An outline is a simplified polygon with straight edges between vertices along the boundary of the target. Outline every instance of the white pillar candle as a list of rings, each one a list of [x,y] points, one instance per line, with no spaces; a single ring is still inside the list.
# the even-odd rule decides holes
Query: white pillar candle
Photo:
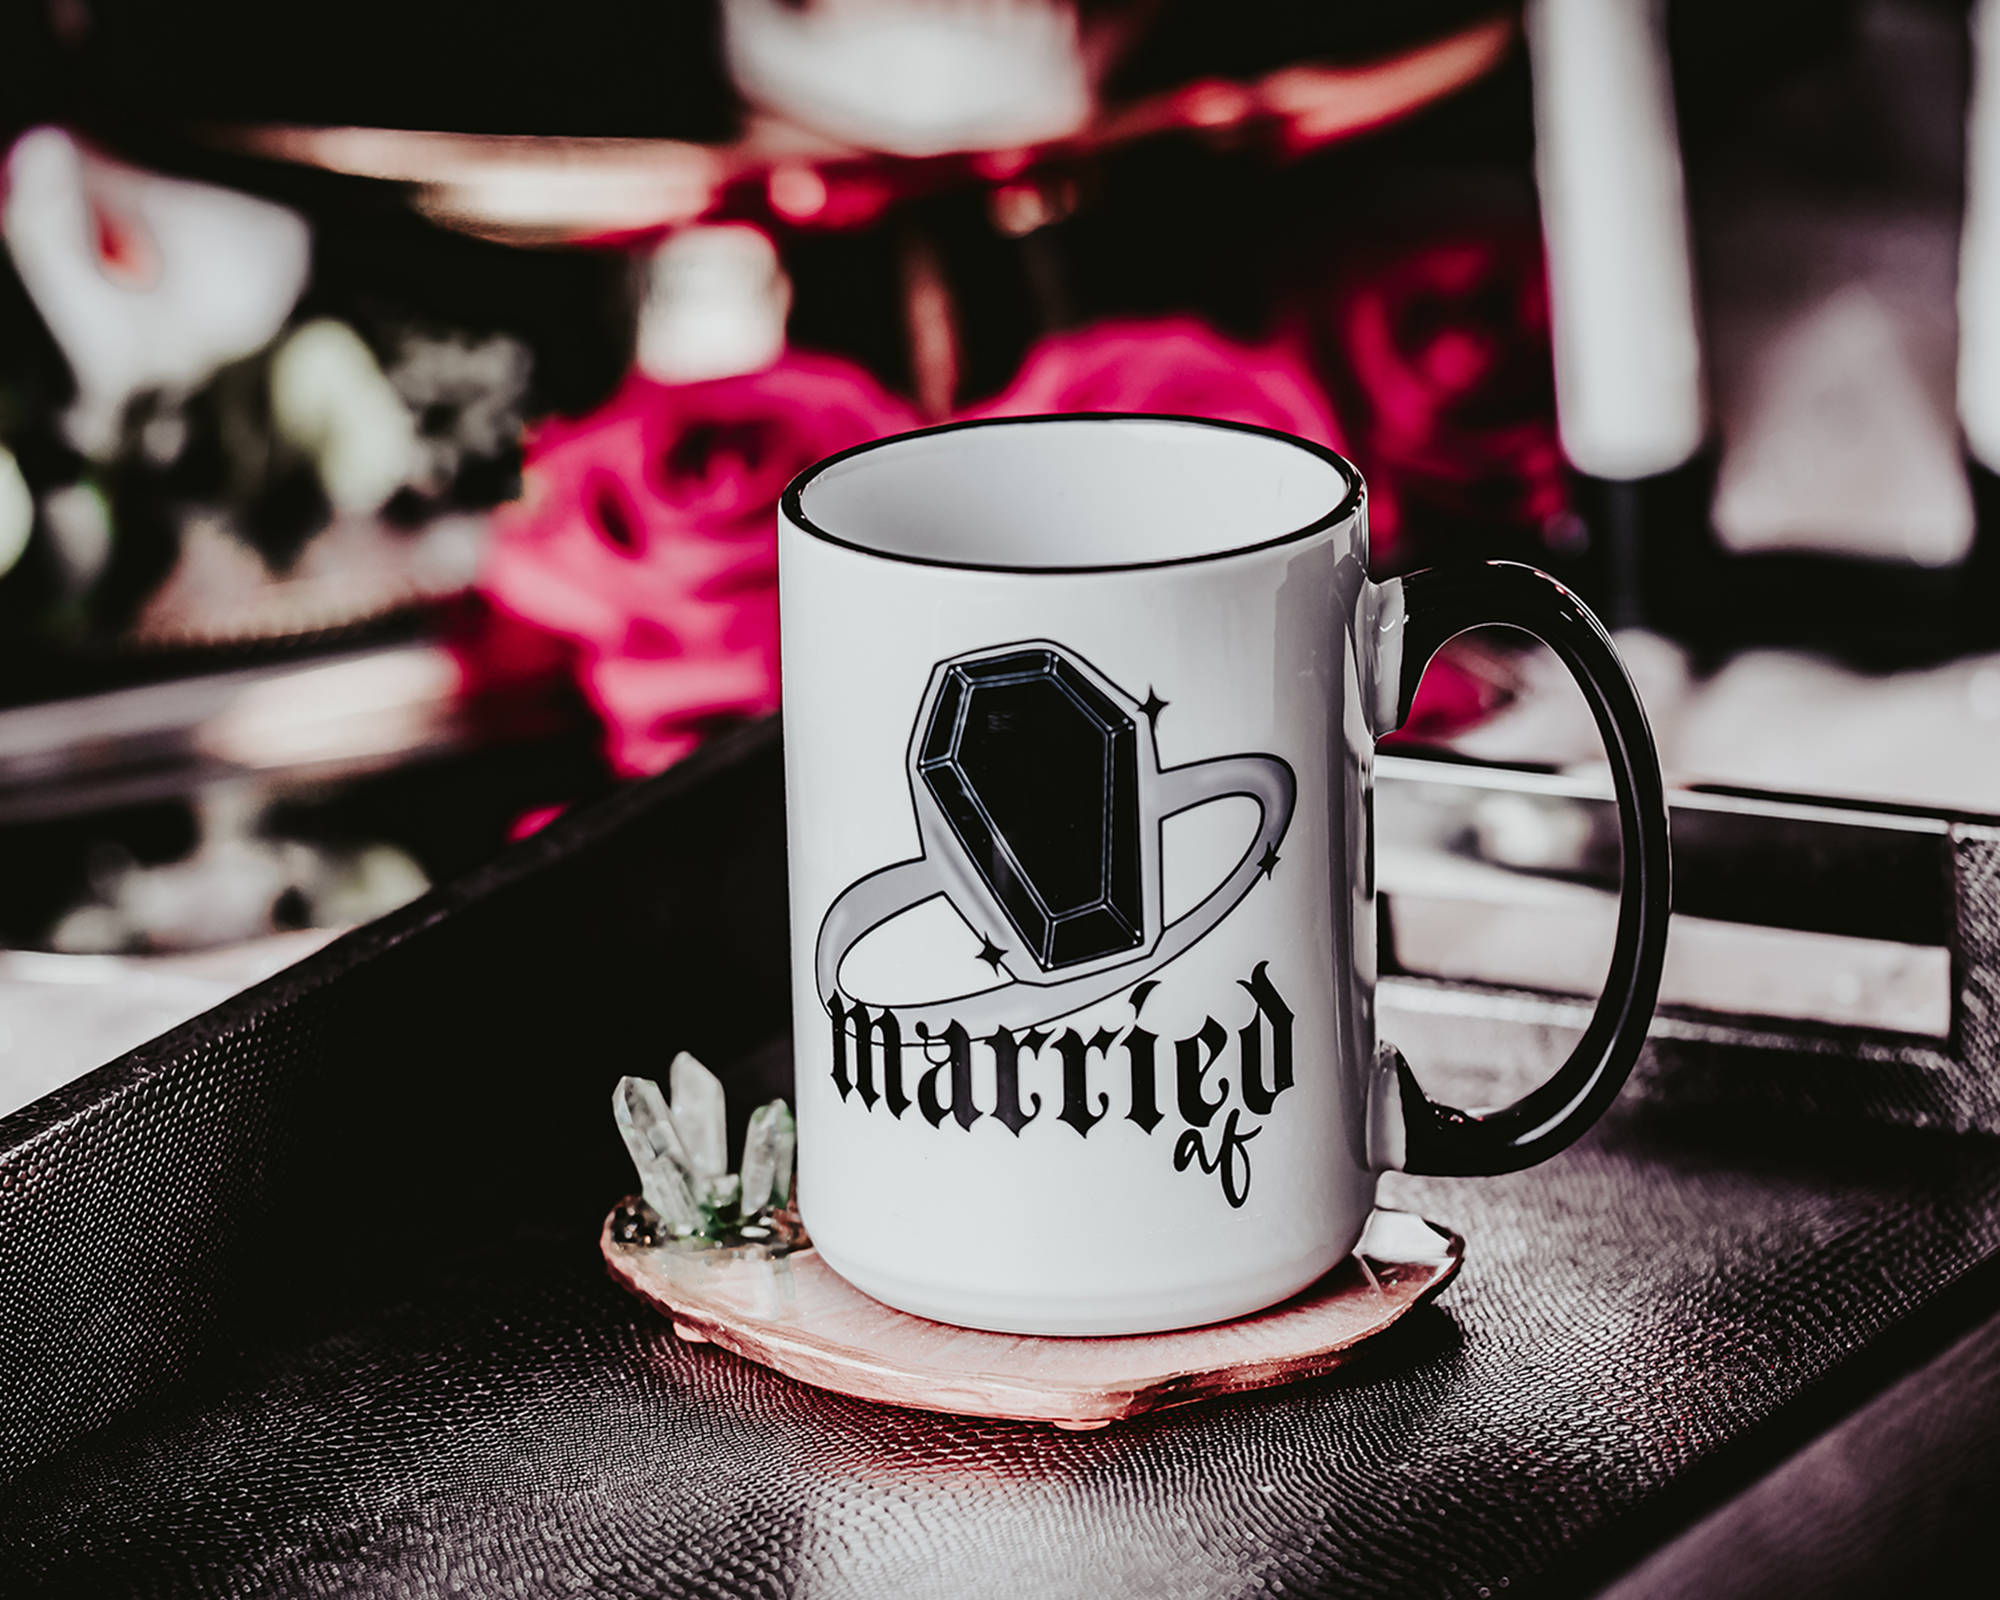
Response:
[[[1972,91],[1966,134],[1966,192],[1961,245],[1958,297],[1959,325],[1958,407],[1960,421],[1970,455],[1989,469],[2000,470],[2000,4],[1979,0],[1971,15]]]
[[[1634,480],[1679,467],[1701,447],[1706,421],[1685,202],[1661,14],[1656,0],[1528,0],[1526,24],[1534,86],[1538,178],[1550,289],[1560,437],[1567,457],[1581,472],[1606,480]]]

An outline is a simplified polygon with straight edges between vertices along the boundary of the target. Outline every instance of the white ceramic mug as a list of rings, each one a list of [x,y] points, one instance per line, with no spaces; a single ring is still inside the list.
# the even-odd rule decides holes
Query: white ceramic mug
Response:
[[[848,450],[803,473],[782,498],[779,533],[800,1202],[825,1260],[866,1293],[902,1310],[967,1326],[1037,1334],[1122,1335],[1216,1322],[1270,1305],[1311,1284],[1354,1249],[1383,1169],[1495,1173],[1546,1158],[1578,1136],[1614,1097],[1642,1043],[1657,987],[1668,912],[1668,833],[1657,759],[1636,697],[1601,627],[1562,586],[1530,568],[1494,562],[1370,582],[1361,477],[1335,453],[1265,429],[1190,419],[1099,415],[1013,419],[931,429]],[[1425,662],[1448,637],[1484,622],[1527,628],[1569,662],[1603,729],[1623,818],[1626,868],[1612,973],[1591,1029],[1556,1077],[1513,1107],[1476,1117],[1428,1102],[1398,1054],[1377,1044],[1370,779],[1373,742],[1405,717]]]

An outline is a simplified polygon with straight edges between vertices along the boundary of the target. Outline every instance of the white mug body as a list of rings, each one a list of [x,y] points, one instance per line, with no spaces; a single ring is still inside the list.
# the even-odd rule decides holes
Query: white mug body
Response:
[[[847,452],[803,476],[785,498],[779,532],[800,1206],[814,1242],[833,1269],[887,1305],[949,1323],[1032,1334],[1125,1335],[1220,1321],[1278,1302],[1317,1279],[1352,1250],[1375,1197],[1365,1127],[1373,1058],[1374,914],[1367,800],[1372,744],[1365,497],[1355,470],[1327,451],[1265,431],[1178,418],[1031,418],[932,430]]]

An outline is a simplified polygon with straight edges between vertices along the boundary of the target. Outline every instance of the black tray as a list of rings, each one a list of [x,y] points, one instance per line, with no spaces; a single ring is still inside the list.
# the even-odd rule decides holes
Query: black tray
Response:
[[[1387,1180],[1384,1201],[1438,1219],[1470,1242],[1460,1281],[1337,1377],[1078,1435],[880,1408],[810,1390],[710,1347],[689,1346],[607,1280],[596,1253],[597,1224],[632,1182],[607,1111],[612,1082],[690,1048],[738,1082],[739,1113],[789,1078],[781,773],[776,727],[762,726],[541,833],[497,862],[0,1123],[0,1589],[9,1594],[1150,1594],[1324,1593],[1486,1595],[1587,1591],[1762,1475],[2000,1306],[2000,1162],[1988,1138],[1822,1124],[1795,1115],[1624,1103],[1584,1143],[1541,1169],[1500,1180]],[[1961,1481],[1979,1462],[1942,1435],[1905,1470],[1901,1504]],[[1904,1551],[1906,1578],[1937,1552]]]

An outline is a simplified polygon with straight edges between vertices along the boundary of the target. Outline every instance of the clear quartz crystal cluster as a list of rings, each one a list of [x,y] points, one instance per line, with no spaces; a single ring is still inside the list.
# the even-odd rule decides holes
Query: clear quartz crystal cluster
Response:
[[[745,1247],[771,1253],[792,1249],[806,1242],[791,1203],[795,1126],[792,1113],[782,1099],[761,1106],[751,1115],[739,1172],[728,1171],[725,1091],[719,1080],[685,1051],[670,1064],[671,1102],[652,1079],[622,1077],[613,1094],[614,1116],[640,1176],[643,1204],[627,1203],[613,1221],[620,1242],[676,1245],[687,1248]]]

